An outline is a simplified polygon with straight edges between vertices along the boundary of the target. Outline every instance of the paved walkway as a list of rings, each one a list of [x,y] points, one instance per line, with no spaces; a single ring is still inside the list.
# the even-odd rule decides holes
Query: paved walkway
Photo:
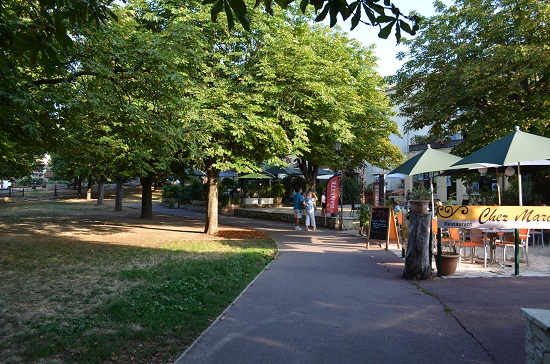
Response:
[[[200,338],[177,359],[176,363],[443,363],[524,363],[525,319],[519,309],[523,307],[550,309],[550,277],[510,277],[498,279],[477,278],[463,279],[437,279],[415,283],[401,279],[405,263],[399,256],[376,247],[366,250],[364,238],[349,233],[323,229],[316,231],[295,231],[287,224],[263,220],[244,219],[221,215],[219,224],[244,226],[267,231],[279,245],[279,254],[269,266],[203,334]],[[184,210],[170,210],[155,204],[154,211],[203,218],[205,214]]]

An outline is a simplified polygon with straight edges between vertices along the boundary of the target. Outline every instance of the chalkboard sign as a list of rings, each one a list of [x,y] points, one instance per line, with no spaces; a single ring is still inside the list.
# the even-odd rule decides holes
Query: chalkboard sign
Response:
[[[388,248],[388,244],[390,240],[396,241],[399,249],[399,242],[393,210],[391,206],[373,206],[371,209],[371,213],[369,225],[369,231],[367,237],[367,243],[366,248],[368,249],[370,242],[378,242],[380,246],[384,242],[386,245],[386,251]]]

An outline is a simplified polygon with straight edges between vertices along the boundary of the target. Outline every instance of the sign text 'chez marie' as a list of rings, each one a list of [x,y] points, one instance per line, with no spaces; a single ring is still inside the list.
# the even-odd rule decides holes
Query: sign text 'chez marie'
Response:
[[[508,228],[517,229],[521,228],[544,229],[550,229],[550,206],[440,206],[438,209],[438,228]]]

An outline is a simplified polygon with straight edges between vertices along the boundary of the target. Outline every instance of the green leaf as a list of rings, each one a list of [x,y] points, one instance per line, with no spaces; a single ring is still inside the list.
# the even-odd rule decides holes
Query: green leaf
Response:
[[[320,10],[322,7],[324,3],[324,0],[310,0],[314,7],[316,12]]]
[[[412,30],[408,23],[402,20],[399,20],[399,27],[404,31],[407,33],[412,35],[416,34],[416,32]]]
[[[322,11],[315,19],[316,23],[317,22],[324,20],[330,9],[329,4],[330,3],[327,3]]]
[[[264,3],[265,9],[272,17],[274,14],[274,12],[272,8],[272,0],[265,0]],[[260,1],[262,0],[258,0],[258,2]]]
[[[401,16],[401,13],[399,9],[400,8],[395,7],[392,3],[391,10],[392,12],[397,18],[400,14]]]
[[[218,0],[203,0],[202,5],[206,5],[215,3]]]
[[[385,10],[384,7],[374,3],[370,3],[369,1],[369,7],[375,11],[379,14],[383,15],[385,14]]]
[[[381,30],[378,35],[379,37],[383,39],[387,39],[395,23],[395,20],[391,22],[383,28]]]
[[[361,16],[361,7],[357,7],[356,12],[352,18],[351,21],[351,30],[355,29],[359,23]]]
[[[338,5],[336,2],[333,2],[331,7],[330,10],[330,27],[334,27],[337,23],[337,15],[339,14],[339,10]]]
[[[391,4],[391,0],[384,0],[384,5],[386,6],[390,6]]]
[[[223,9],[223,0],[218,0],[216,4],[212,7],[211,12],[211,21],[215,23],[219,14]]]
[[[301,0],[300,5],[300,9],[304,14],[306,10],[309,3],[309,1],[307,0]]]
[[[396,26],[396,29],[395,34],[397,43],[400,43],[401,33],[401,28],[398,26]]]
[[[231,30],[234,28],[235,24],[233,13],[229,6],[227,6],[226,8],[225,6],[226,12],[225,10],[228,23],[228,29]]]
[[[377,23],[386,23],[391,22],[396,20],[396,18],[389,16],[385,15],[381,15],[377,17],[376,20]]]
[[[368,17],[371,24],[373,25],[377,24],[376,22],[376,18],[372,10],[364,4],[363,3],[363,8]]]
[[[245,29],[250,32],[250,21],[248,18],[247,10],[246,9],[246,5],[243,0],[229,0],[229,5],[235,14],[239,22],[243,27]]]

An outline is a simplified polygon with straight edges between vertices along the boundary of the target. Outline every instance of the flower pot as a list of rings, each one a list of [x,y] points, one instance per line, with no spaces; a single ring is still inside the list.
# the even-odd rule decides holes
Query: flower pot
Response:
[[[410,200],[409,202],[411,211],[415,213],[421,213],[425,214],[429,213],[429,209],[428,211],[430,201],[428,200]]]
[[[441,276],[450,276],[455,274],[459,259],[460,258],[458,254],[456,255],[441,255],[441,267],[437,264],[438,272],[439,272]],[[437,263],[437,255],[436,258],[436,263]]]

